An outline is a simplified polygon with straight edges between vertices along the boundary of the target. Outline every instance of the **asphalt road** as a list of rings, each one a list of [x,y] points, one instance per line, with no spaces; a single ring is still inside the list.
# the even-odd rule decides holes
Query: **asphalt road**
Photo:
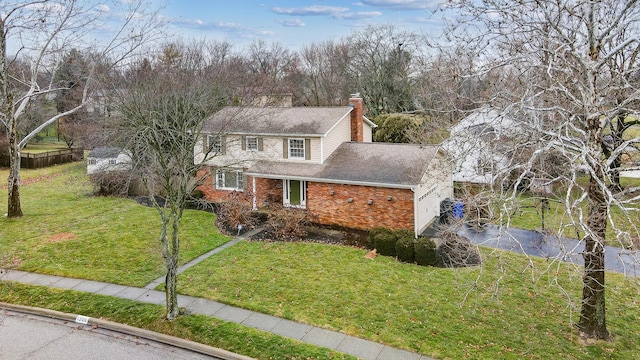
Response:
[[[148,340],[88,325],[2,309],[0,313],[0,359],[11,360],[84,359],[88,360],[111,359],[143,360],[150,359],[173,359],[177,360],[216,359],[212,357]]]

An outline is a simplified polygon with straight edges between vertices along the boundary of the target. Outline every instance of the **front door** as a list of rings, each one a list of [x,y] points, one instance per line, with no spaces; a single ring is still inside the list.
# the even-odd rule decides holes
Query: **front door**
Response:
[[[303,208],[306,207],[306,181],[292,180],[284,180],[284,206],[299,207]]]

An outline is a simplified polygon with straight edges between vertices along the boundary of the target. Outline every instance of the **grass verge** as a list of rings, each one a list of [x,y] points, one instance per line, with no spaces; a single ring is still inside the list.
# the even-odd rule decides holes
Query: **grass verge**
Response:
[[[67,290],[60,290],[36,286],[31,286],[8,282],[0,282],[0,301],[16,304],[39,307],[104,319],[178,337],[220,348],[259,359],[356,359],[350,356],[283,337],[201,315],[192,315],[182,316],[172,323],[162,319],[164,308],[159,305],[144,304],[128,300]]]

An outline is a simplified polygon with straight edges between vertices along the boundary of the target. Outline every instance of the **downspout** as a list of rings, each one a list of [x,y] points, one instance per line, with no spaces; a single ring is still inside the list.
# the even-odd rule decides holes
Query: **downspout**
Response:
[[[411,189],[410,189],[413,193],[413,202],[414,208],[413,212],[414,216],[414,237],[417,238],[419,234],[418,233],[419,229],[418,228],[418,204],[416,192],[416,187],[411,187]]]
[[[257,209],[257,197],[256,190],[257,188],[256,183],[256,179],[253,175],[252,178],[252,191],[253,195],[252,204],[252,210],[256,211]]]

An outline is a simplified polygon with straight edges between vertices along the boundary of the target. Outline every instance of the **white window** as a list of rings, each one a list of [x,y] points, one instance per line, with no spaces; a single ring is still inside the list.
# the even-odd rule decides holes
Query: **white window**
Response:
[[[97,163],[96,159],[88,159],[88,164],[91,165],[96,165]]]
[[[240,191],[244,189],[244,181],[243,172],[240,170],[221,169],[216,171],[216,188],[224,190],[240,190]]]
[[[246,149],[250,151],[258,151],[259,149],[258,142],[258,138],[256,137],[247,137],[246,140]]]
[[[111,165],[115,165],[117,164],[117,160],[115,159],[109,159],[108,163]]]
[[[212,135],[207,135],[207,144],[209,148],[210,148],[212,153],[217,154],[222,154],[223,152],[223,145],[224,145],[222,136]]]
[[[289,158],[298,159],[305,159],[305,140],[303,139],[289,139]]]

